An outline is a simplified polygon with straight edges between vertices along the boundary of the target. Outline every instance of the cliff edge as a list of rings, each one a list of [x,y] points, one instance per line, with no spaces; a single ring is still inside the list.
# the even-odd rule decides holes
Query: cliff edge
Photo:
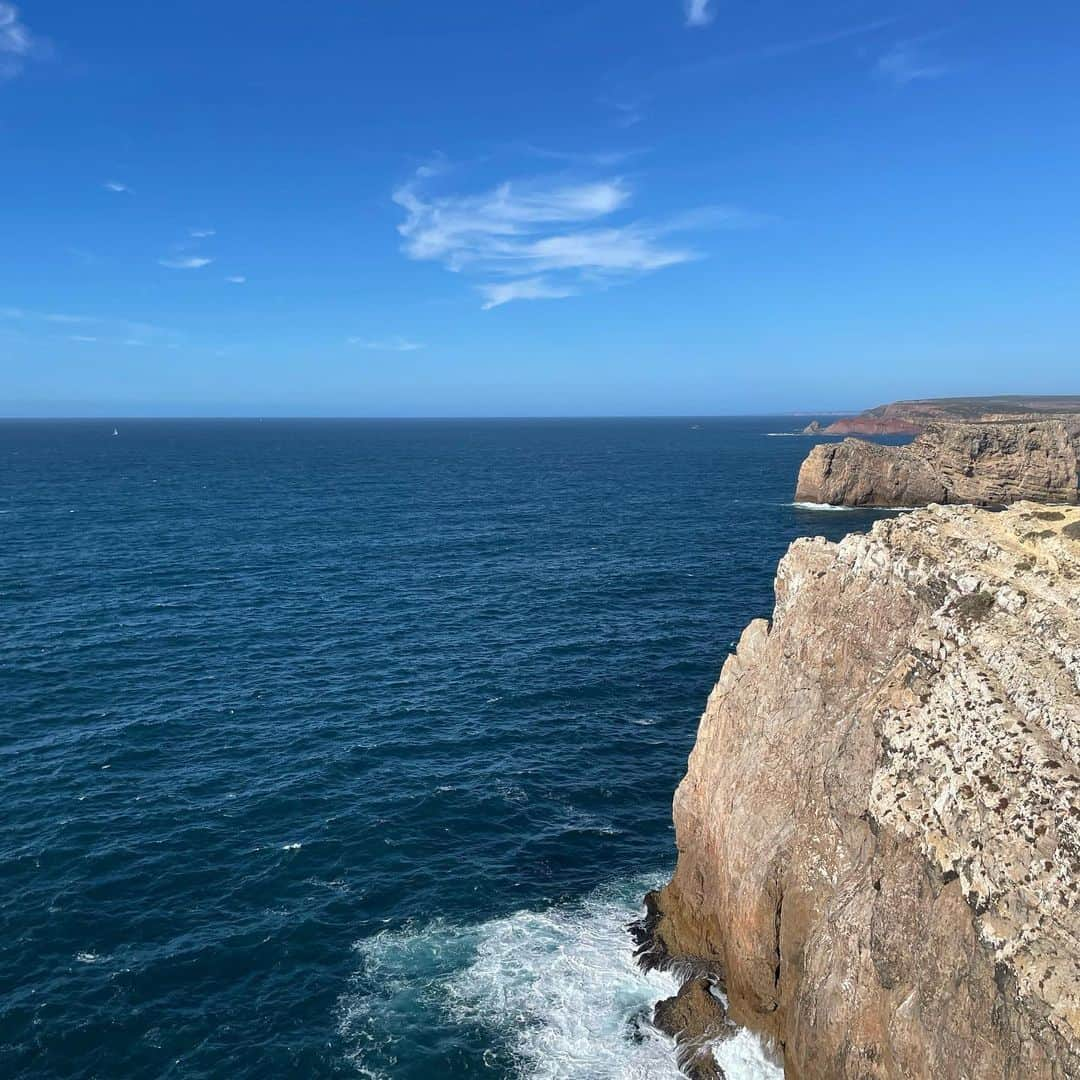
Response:
[[[880,507],[959,503],[998,506],[1025,499],[1043,502],[1077,503],[1080,499],[1080,417],[1013,422],[979,423],[933,422],[910,445],[886,446],[855,439],[815,446],[801,466],[796,487],[795,501],[836,505]]]
[[[968,507],[935,507],[876,524],[871,532],[831,544],[819,538],[796,541],[778,567],[774,621],[749,624],[710,696],[674,807],[678,860],[672,882],[649,899],[641,946],[642,963],[680,969],[690,985],[707,979],[726,991],[731,1018],[771,1038],[793,1079],[1064,1080],[1080,1073],[1080,511],[1024,503],[997,514]]]

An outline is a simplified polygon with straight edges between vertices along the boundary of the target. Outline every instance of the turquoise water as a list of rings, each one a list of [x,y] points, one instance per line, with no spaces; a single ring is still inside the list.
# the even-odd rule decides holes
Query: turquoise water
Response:
[[[403,422],[299,421],[147,421],[95,422],[0,423],[0,594],[2,601],[0,748],[0,1075],[15,1077],[648,1077],[674,1075],[669,1048],[641,1019],[669,983],[633,970],[623,925],[673,860],[670,806],[708,689],[745,621],[769,612],[774,564],[792,537],[866,527],[871,514],[808,512],[789,503],[805,438],[767,438],[791,419]],[[731,1080],[758,1075],[751,1045]]]

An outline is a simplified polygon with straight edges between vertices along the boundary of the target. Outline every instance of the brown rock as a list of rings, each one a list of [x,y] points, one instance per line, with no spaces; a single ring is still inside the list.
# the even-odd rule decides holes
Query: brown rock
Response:
[[[884,435],[917,434],[922,431],[922,426],[918,423],[902,418],[862,415],[834,421],[822,430],[824,434],[865,435]]]
[[[998,514],[967,507],[935,507],[876,524],[869,535],[796,541],[779,565],[773,621],[749,624],[709,699],[674,809],[679,863],[671,883],[653,898],[642,941],[645,956],[675,969],[722,974],[732,1019],[777,1040],[790,1080],[1066,1080],[1080,1071],[1080,509],[1020,504]]]
[[[965,422],[983,422],[1033,420],[1051,417],[1074,418],[1080,413],[1080,397],[1073,395],[1042,396],[1036,395],[998,395],[998,396],[903,400],[866,410],[854,416],[838,419],[822,430],[828,434],[867,435],[918,434],[934,421]]]
[[[726,1008],[714,993],[712,980],[704,978],[692,978],[685,982],[677,995],[657,1003],[654,1010],[654,1025],[677,1041],[679,1067],[692,1080],[723,1080],[724,1074],[716,1062],[709,1045],[716,1039],[731,1035],[736,1028],[727,1020]]]
[[[815,446],[802,465],[796,488],[796,501],[851,506],[915,506],[933,503],[970,503],[983,506],[1001,506],[1021,499],[1071,503],[1080,502],[1080,419],[1053,419],[1036,421],[968,424],[947,422],[931,423],[923,434],[906,446],[884,446],[853,439]]]

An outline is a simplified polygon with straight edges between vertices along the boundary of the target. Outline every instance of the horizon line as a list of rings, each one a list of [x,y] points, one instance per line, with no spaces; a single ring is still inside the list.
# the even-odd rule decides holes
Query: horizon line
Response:
[[[374,422],[429,421],[444,422],[453,421],[602,420],[690,420],[773,417],[854,416],[866,409],[801,409],[793,410],[717,413],[534,414],[443,415],[439,414],[349,415],[293,414],[238,415],[234,414],[162,414],[158,415],[128,414],[0,415],[0,423],[33,422],[100,422],[105,423],[171,421],[244,421],[248,422],[279,421],[370,421]]]

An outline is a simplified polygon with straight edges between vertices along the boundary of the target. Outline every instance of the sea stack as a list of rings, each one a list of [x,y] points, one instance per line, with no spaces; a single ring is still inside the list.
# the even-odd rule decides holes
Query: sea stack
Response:
[[[1022,502],[998,514],[970,507],[933,507],[884,522],[833,545],[820,538],[796,540],[778,566],[774,619],[750,622],[712,691],[674,807],[678,860],[672,881],[650,899],[640,939],[642,963],[669,967],[726,991],[730,1018],[771,1038],[790,1080],[1062,1080],[1080,1074],[1080,510]]]
[[[908,507],[940,503],[968,503],[979,506],[1001,506],[1024,499],[1052,503],[1077,503],[1080,499],[1080,416],[1060,418],[1001,422],[933,422],[908,445],[888,446],[850,438],[840,442],[815,446],[801,466],[796,487],[795,501],[847,506]]]

